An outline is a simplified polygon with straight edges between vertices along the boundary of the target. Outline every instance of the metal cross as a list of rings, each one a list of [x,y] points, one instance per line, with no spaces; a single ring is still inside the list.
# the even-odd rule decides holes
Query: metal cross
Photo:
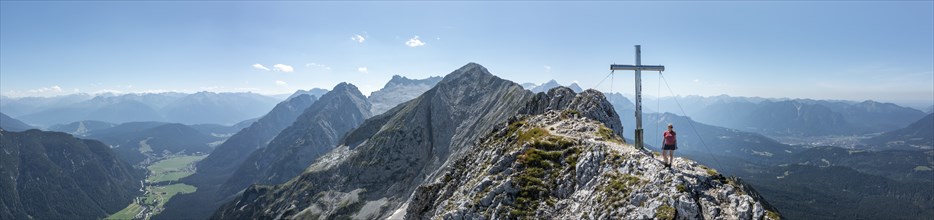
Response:
[[[660,65],[641,65],[641,50],[640,45],[635,45],[635,65],[623,65],[613,64],[610,66],[610,70],[635,70],[635,116],[636,120],[635,139],[635,144],[638,149],[644,149],[644,143],[642,123],[642,106],[641,102],[642,96],[641,92],[642,88],[641,81],[641,70],[656,71],[664,71],[664,66]]]

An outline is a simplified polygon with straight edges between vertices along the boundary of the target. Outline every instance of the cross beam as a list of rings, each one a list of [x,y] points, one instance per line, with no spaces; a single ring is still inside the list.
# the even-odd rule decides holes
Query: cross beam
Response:
[[[612,70],[634,70],[659,71],[664,71],[665,66],[659,65],[624,65],[614,64],[609,68]]]
[[[635,65],[622,65],[614,64],[610,65],[610,70],[634,70],[636,83],[635,84],[635,115],[636,119],[635,140],[635,144],[637,148],[642,149],[644,148],[644,143],[642,123],[642,108],[641,99],[642,95],[641,92],[642,88],[641,81],[641,70],[652,71],[664,71],[664,66],[660,65],[641,65],[641,45],[635,45],[635,50],[636,54],[635,59]]]

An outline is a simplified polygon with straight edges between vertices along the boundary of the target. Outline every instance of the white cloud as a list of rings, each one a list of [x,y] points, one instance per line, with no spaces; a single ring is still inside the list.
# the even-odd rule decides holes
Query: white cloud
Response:
[[[125,92],[119,90],[103,89],[102,90],[98,90],[91,93],[93,95],[98,95],[110,93],[111,94],[124,94]]]
[[[147,90],[137,91],[134,93],[143,94],[155,94],[171,92],[180,93],[193,93],[187,90],[174,90],[154,89],[152,90]]]
[[[40,88],[39,89],[29,90],[30,93],[49,93],[51,92],[56,93],[64,91],[62,89],[62,88],[56,85],[55,86]]]
[[[222,86],[218,86],[214,85],[216,86],[205,86],[199,87],[199,91],[220,91],[218,90],[225,88]]]
[[[548,72],[552,69],[552,67],[547,65],[545,66],[544,67],[545,71]]]
[[[419,38],[419,36],[416,36],[412,38],[405,42],[406,45],[410,47],[415,47],[424,46],[425,44],[425,42],[421,41]]]
[[[351,40],[356,41],[359,43],[363,43],[366,39],[365,37],[359,34],[355,34],[355,35],[351,37]]]
[[[287,86],[287,83],[283,81],[279,80],[276,80],[275,83],[276,85],[281,86]]]
[[[694,79],[693,82],[695,83],[697,83],[701,80],[697,79]]]
[[[366,67],[360,67],[356,69],[358,70],[357,71],[361,73],[368,73],[368,68]]]
[[[292,66],[283,64],[276,64],[272,67],[277,71],[286,72],[294,72],[294,68]]]
[[[270,69],[266,67],[261,64],[260,64],[256,63],[258,64],[253,64],[252,67],[256,69],[267,71],[270,71]]]
[[[323,64],[320,64],[312,62],[313,63],[307,63],[306,62],[305,67],[315,67],[320,68],[326,70],[331,70],[331,67],[328,66]]]

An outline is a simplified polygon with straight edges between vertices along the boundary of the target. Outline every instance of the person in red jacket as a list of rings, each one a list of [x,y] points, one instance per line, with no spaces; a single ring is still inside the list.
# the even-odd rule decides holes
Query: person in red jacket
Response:
[[[677,148],[676,137],[676,133],[673,129],[673,124],[668,124],[667,130],[663,134],[663,146],[662,150],[663,150],[662,154],[665,166],[670,168],[673,161],[673,153]]]

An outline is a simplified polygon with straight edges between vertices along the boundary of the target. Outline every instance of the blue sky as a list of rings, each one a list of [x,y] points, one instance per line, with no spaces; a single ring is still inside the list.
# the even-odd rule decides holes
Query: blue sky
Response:
[[[596,86],[609,72],[610,63],[633,64],[633,44],[643,45],[643,63],[666,65],[665,76],[678,95],[720,95],[887,101],[916,107],[934,104],[934,1],[881,2],[417,2],[1,2],[0,7],[0,94],[11,96],[44,96],[83,92],[115,91],[126,92],[167,91],[251,91],[266,94],[289,93],[297,89],[327,88],[344,81],[357,85],[365,94],[378,89],[395,74],[418,78],[446,74],[470,61],[480,63],[500,77],[518,82],[542,83],[553,78],[566,85],[575,81],[585,88]],[[633,93],[633,73],[616,73],[612,92]],[[657,73],[645,74],[644,88],[647,94],[658,94]],[[607,81],[596,89],[612,91]]]

